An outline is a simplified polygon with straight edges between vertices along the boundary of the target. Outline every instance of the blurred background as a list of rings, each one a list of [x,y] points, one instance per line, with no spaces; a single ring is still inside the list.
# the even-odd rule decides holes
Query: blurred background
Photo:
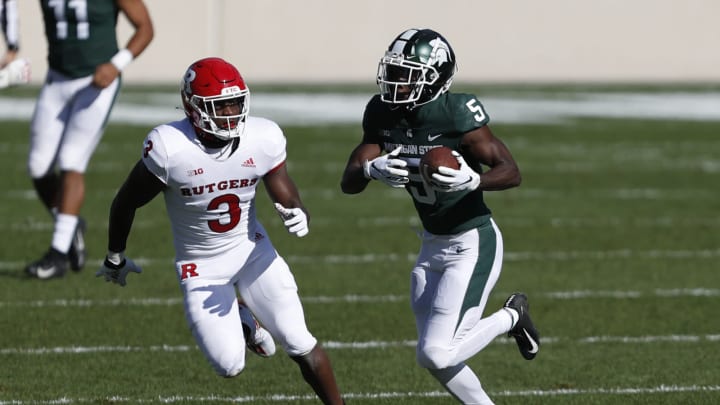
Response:
[[[489,1],[485,0],[369,0],[361,1],[299,0],[245,1],[231,0],[148,0],[147,4],[156,27],[155,38],[143,55],[125,70],[126,83],[176,83],[182,70],[194,60],[207,56],[220,56],[236,64],[249,83],[374,83],[377,61],[393,38],[407,28],[431,28],[445,35],[457,54],[459,66],[458,82],[720,82],[720,26],[717,22],[720,6],[718,0],[604,0]],[[35,83],[42,80],[46,70],[46,45],[38,1],[24,0],[19,2],[21,21],[21,53],[32,61]],[[127,22],[121,17],[119,42],[124,45],[130,31]]]

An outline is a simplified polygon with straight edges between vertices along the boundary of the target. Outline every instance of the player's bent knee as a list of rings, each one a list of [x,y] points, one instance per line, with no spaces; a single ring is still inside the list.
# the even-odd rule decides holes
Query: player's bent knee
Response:
[[[314,349],[317,344],[317,340],[312,335],[308,334],[303,336],[295,336],[291,339],[286,340],[281,343],[284,350],[289,356],[294,357],[303,356],[309,353]]]
[[[245,361],[244,356],[236,356],[233,358],[220,359],[212,363],[214,369],[217,374],[222,377],[229,378],[234,377],[240,374],[244,369],[245,365]]]
[[[416,355],[416,360],[421,367],[431,369],[443,369],[451,366],[451,357],[447,350],[436,346],[425,346],[427,347],[418,348]]]
[[[50,164],[52,161],[52,159],[48,160],[44,160],[34,159],[31,157],[28,162],[27,167],[27,171],[29,175],[32,179],[41,179],[49,175],[51,171],[52,167]]]
[[[222,371],[216,370],[219,376],[226,378],[232,378],[237,376],[244,370],[241,368],[237,369],[223,370]]]

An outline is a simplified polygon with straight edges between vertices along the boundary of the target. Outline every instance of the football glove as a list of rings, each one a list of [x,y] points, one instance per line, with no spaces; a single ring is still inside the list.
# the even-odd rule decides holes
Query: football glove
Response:
[[[442,192],[471,191],[477,189],[481,183],[480,175],[472,169],[469,166],[461,155],[456,151],[451,152],[456,158],[460,166],[458,170],[443,166],[438,167],[438,173],[432,174],[432,186],[438,191]]]
[[[28,60],[20,58],[22,59],[16,59],[9,63],[2,69],[0,69],[0,88],[4,88],[22,84],[26,84],[29,83],[31,74],[30,64]]]
[[[274,203],[275,207],[282,220],[284,225],[290,233],[294,234],[299,237],[303,237],[309,233],[309,229],[308,225],[307,216],[303,210],[299,208],[286,208],[282,205],[278,203]]]
[[[400,146],[393,151],[370,161],[366,160],[363,164],[363,170],[365,178],[379,180],[388,185],[395,188],[404,187],[409,181],[409,173],[406,167],[408,162],[397,158],[400,152],[402,147]]]
[[[118,264],[113,263],[107,255],[102,266],[96,273],[96,277],[104,276],[106,281],[116,283],[123,287],[126,285],[126,278],[129,272],[142,273],[142,269],[131,260],[124,257],[122,253],[118,254],[111,254],[115,260],[116,260],[120,263]]]

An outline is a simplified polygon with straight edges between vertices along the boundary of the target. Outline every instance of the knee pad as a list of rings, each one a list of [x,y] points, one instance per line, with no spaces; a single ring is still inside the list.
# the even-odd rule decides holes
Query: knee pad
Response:
[[[235,355],[230,357],[218,359],[212,362],[212,366],[217,374],[222,377],[229,378],[234,377],[240,374],[243,370],[245,366],[245,360],[244,355]]]
[[[284,339],[281,338],[281,344],[285,352],[291,357],[304,356],[314,349],[317,344],[317,339],[309,333],[290,337]]]
[[[433,346],[425,346],[427,347],[418,348],[416,355],[417,362],[421,367],[429,369],[443,369],[449,367],[451,364],[451,357],[449,352],[441,347]]]
[[[28,159],[27,166],[27,171],[29,175],[32,179],[37,179],[45,177],[49,175],[54,165],[53,158],[47,159],[31,154]]]

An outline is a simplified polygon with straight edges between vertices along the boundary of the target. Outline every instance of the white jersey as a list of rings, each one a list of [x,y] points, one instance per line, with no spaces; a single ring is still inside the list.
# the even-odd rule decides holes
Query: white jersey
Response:
[[[264,118],[248,117],[244,134],[237,149],[232,154],[229,146],[222,149],[209,149],[204,147],[196,137],[194,128],[188,119],[173,122],[155,127],[146,137],[142,160],[147,168],[167,186],[164,192],[165,203],[172,228],[177,261],[210,257],[233,249],[255,239],[257,222],[255,211],[255,196],[257,184],[264,175],[283,164],[286,158],[286,140],[282,131],[277,124]]]

